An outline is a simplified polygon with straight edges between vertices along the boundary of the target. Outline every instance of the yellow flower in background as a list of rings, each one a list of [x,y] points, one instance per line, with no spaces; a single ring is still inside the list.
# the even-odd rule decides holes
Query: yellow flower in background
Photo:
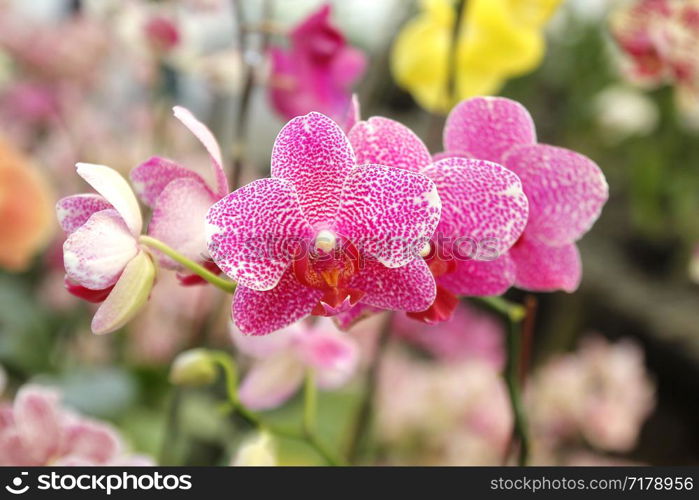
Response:
[[[11,145],[0,138],[0,268],[12,271],[21,271],[27,268],[35,254],[47,243],[55,228],[53,200],[48,184],[38,169],[33,166],[30,161]]]
[[[430,111],[446,113],[457,102],[470,97],[497,93],[508,79],[531,71],[541,63],[545,49],[543,29],[562,0],[466,0],[458,33],[456,52],[451,51],[458,4],[457,0],[423,0],[421,13],[406,24],[394,43],[391,60],[392,72],[398,84],[409,91],[420,105]],[[454,96],[449,96],[450,67],[453,62]]]

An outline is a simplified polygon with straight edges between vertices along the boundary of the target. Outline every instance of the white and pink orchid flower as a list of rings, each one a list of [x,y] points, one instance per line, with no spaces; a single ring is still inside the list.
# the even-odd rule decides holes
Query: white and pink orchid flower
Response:
[[[359,163],[343,130],[331,119],[318,112],[292,119],[279,133],[272,152],[272,177],[255,181],[239,189],[214,205],[207,214],[207,237],[209,253],[220,268],[238,283],[232,307],[234,321],[243,333],[261,335],[280,329],[310,314],[329,316],[349,309],[359,303],[391,310],[422,311],[434,301],[436,286],[428,266],[418,253],[429,241],[439,221],[441,204],[435,184],[423,174],[370,162]]]
[[[116,430],[107,423],[84,417],[60,405],[60,395],[57,391],[44,387],[33,385],[26,385],[18,391],[13,404],[0,405],[0,466],[47,466],[51,465],[76,466],[146,466],[155,464],[149,457],[130,454],[124,448],[124,443]]]
[[[256,360],[239,387],[239,395],[241,402],[251,409],[258,410],[272,409],[281,405],[295,394],[302,384],[307,370],[312,370],[316,384],[322,389],[336,389],[347,383],[355,373],[359,363],[359,347],[351,336],[337,330],[332,321],[326,318],[321,318],[312,325],[307,321],[300,322],[269,336],[246,336],[236,328],[232,327],[232,338],[239,351]]]
[[[588,157],[564,148],[538,143],[533,119],[522,105],[509,99],[496,97],[478,97],[461,102],[449,115],[444,131],[444,152],[439,157],[474,158],[500,164],[518,175],[529,202],[529,219],[522,235],[507,253],[497,259],[485,262],[473,260],[458,273],[447,274],[439,281],[443,286],[463,295],[494,295],[503,293],[512,285],[532,291],[575,291],[580,283],[582,267],[579,253],[575,243],[590,229],[599,216],[608,196],[608,185],[600,168]]]
[[[58,201],[56,208],[60,225],[68,235],[63,247],[66,287],[72,294],[92,302],[103,302],[94,315],[91,326],[94,333],[100,334],[112,332],[124,326],[146,303],[155,279],[155,266],[149,254],[140,247],[138,239],[142,231],[143,223],[138,201],[124,178],[116,171],[106,166],[81,163],[77,165],[77,173],[95,189],[98,194],[82,194],[69,196]]]
[[[171,160],[157,156],[134,168],[130,174],[134,188],[143,202],[154,211],[148,229],[149,235],[165,243],[191,260],[204,262],[206,267],[215,272],[219,270],[209,261],[205,233],[205,217],[209,207],[229,193],[228,182],[224,171],[221,150],[214,136],[207,127],[185,108],[174,107],[174,114],[195,136],[203,145],[210,156],[213,175],[214,185],[210,186],[199,174]],[[166,268],[181,271],[182,267],[170,258],[156,251],[161,265]],[[200,282],[195,277],[183,278],[183,283]]]

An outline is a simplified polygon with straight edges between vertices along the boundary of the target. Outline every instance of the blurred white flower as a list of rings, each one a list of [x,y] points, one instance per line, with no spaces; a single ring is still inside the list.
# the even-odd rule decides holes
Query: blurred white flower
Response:
[[[658,124],[659,112],[657,106],[647,95],[640,91],[623,85],[615,85],[606,88],[595,97],[593,105],[593,110],[597,124],[605,140],[612,144],[620,142],[631,137],[645,136],[653,132]]]
[[[272,436],[265,432],[260,432],[247,440],[241,445],[231,463],[232,466],[274,466],[278,465],[275,444]]]

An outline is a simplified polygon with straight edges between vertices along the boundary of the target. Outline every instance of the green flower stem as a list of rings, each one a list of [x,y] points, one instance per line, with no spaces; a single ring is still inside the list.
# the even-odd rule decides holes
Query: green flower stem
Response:
[[[344,465],[341,461],[320,442],[314,430],[309,428],[309,424],[314,425],[317,402],[313,377],[307,377],[304,391],[306,398],[304,416],[304,425],[302,431],[282,428],[264,422],[261,417],[244,406],[238,398],[238,381],[237,368],[232,358],[226,353],[222,351],[211,351],[211,359],[220,366],[224,374],[229,405],[229,409],[251,426],[261,431],[266,431],[278,437],[292,439],[304,442],[313,449],[319,456],[323,458],[327,465],[333,466]],[[312,383],[313,391],[308,389]],[[309,415],[313,418],[309,421]],[[309,398],[311,391],[313,395]]]
[[[500,297],[487,297],[483,298],[474,298],[473,301],[501,316],[507,324],[506,344],[507,348],[507,358],[504,375],[514,419],[514,425],[513,434],[519,443],[518,463],[521,467],[527,464],[529,456],[529,437],[527,421],[521,394],[521,379],[520,375],[521,363],[522,338],[521,325],[526,316],[526,310],[522,305],[510,302]]]
[[[189,259],[178,252],[161,241],[149,236],[143,235],[138,239],[140,243],[161,252],[183,266],[187,269],[213,285],[227,293],[232,294],[236,288],[236,283],[230,281],[219,277],[205,268],[201,265]]]
[[[303,429],[305,434],[309,436],[315,434],[317,409],[317,388],[315,382],[315,375],[313,369],[307,369],[304,381],[304,400],[303,423]]]

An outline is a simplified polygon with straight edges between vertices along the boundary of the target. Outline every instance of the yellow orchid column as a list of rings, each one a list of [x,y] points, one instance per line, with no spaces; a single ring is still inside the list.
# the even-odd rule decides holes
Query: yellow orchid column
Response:
[[[527,73],[540,65],[545,49],[543,28],[563,0],[421,0],[421,12],[406,25],[396,38],[392,53],[392,72],[398,84],[410,92],[421,106],[432,112],[446,113],[458,102],[466,98],[497,93],[507,79]],[[456,19],[461,14],[457,31]],[[454,39],[457,44],[452,48]]]

